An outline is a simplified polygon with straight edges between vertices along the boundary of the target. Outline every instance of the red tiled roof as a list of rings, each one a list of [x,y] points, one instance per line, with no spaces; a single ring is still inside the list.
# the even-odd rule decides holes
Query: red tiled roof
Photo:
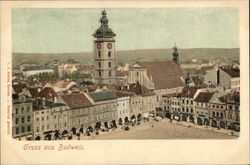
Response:
[[[73,93],[69,94],[61,95],[61,96],[65,103],[66,104],[71,108],[75,108],[88,107],[93,105],[89,99],[82,93]]]
[[[21,93],[23,88],[26,88],[28,86],[24,83],[20,83],[16,84],[13,84],[12,86],[14,90],[17,94]]]
[[[41,98],[45,98],[46,100],[49,99],[53,98],[57,96],[56,92],[51,88],[50,87],[46,87],[40,91],[37,95],[37,97]]]
[[[184,87],[181,93],[179,94],[183,97],[192,97],[193,98],[198,89],[197,87]]]
[[[180,66],[175,64],[175,62],[169,61],[165,62],[139,62],[138,64],[148,69],[147,70],[147,71],[149,78],[151,75],[155,86],[155,89],[164,89],[177,87],[184,86],[184,84],[181,78],[183,74],[181,69]]]
[[[195,99],[196,102],[209,102],[210,100],[214,94],[214,92],[200,92],[196,98]]]
[[[38,92],[38,88],[28,88],[28,89],[30,93],[32,98],[35,98],[37,96]]]

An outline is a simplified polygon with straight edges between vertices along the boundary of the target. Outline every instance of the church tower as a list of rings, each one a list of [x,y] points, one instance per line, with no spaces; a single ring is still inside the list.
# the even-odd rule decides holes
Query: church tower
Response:
[[[173,48],[173,60],[178,66],[179,64],[179,55],[177,46],[175,45]]]
[[[116,34],[108,27],[108,20],[106,16],[106,12],[107,11],[103,10],[102,13],[100,20],[101,25],[96,31],[93,35],[94,37],[94,51],[95,71],[95,79],[97,84],[114,84],[115,82],[116,75],[115,74],[116,61],[115,54],[115,38]]]

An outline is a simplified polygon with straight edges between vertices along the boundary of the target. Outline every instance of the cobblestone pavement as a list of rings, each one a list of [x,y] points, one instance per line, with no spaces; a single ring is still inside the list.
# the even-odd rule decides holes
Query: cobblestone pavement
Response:
[[[141,125],[131,126],[129,131],[125,131],[119,127],[113,131],[107,132],[101,132],[100,135],[82,136],[81,135],[81,140],[94,139],[235,139],[238,137],[238,133],[234,133],[233,137],[231,134],[231,131],[221,129],[219,130],[215,128],[208,127],[195,125],[191,123],[183,122],[179,122],[178,124],[175,120],[171,123],[168,119],[162,119],[164,120],[158,122],[154,121],[151,121],[144,123],[142,121]],[[73,139],[77,139],[77,137],[73,137]]]

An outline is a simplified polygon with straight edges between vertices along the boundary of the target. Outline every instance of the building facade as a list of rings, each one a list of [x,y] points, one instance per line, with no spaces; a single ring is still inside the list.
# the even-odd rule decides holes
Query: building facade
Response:
[[[33,103],[31,99],[22,96],[18,96],[20,97],[16,99],[13,99],[13,103],[12,120],[12,137],[15,138],[19,138],[31,136],[33,135],[33,110],[32,103]]]

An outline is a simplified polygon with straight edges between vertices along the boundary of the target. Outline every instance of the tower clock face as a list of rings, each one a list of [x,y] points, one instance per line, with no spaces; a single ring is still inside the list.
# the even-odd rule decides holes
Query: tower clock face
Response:
[[[107,44],[108,49],[111,49],[112,48],[112,44],[110,43]]]
[[[101,48],[101,44],[99,42],[97,45],[98,50],[99,49]]]

